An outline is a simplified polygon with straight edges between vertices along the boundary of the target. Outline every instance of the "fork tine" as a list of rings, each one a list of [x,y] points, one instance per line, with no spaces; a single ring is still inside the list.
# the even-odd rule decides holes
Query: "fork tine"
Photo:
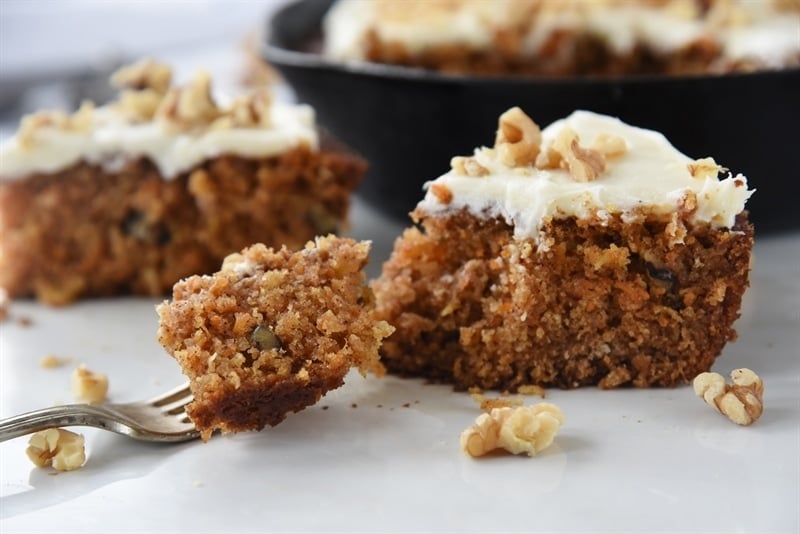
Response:
[[[171,415],[177,415],[184,412],[186,405],[193,401],[193,396],[187,392],[189,394],[185,397],[177,400],[169,404],[161,405],[159,406],[164,414],[165,413]]]
[[[189,383],[188,381],[183,384],[158,396],[146,401],[146,403],[154,406],[161,407],[186,398],[191,395],[189,387]],[[187,401],[182,404],[188,403],[190,401]]]

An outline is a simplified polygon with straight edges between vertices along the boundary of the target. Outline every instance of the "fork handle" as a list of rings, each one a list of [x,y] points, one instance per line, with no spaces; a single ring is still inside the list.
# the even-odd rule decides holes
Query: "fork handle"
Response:
[[[110,429],[101,411],[88,404],[70,404],[31,411],[0,420],[0,442],[50,428],[70,426],[90,426],[103,429]]]

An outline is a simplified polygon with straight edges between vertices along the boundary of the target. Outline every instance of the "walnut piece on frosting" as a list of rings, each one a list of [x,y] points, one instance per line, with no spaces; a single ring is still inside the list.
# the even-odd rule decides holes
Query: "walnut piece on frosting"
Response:
[[[169,88],[172,80],[172,70],[168,65],[149,59],[144,59],[132,64],[122,67],[112,74],[110,81],[113,86],[122,89],[131,89],[139,91],[144,90],[151,90],[158,94],[164,95]]]
[[[67,132],[88,132],[91,128],[95,106],[91,101],[84,101],[76,112],[72,114],[68,114],[62,111],[44,111],[24,116],[21,121],[17,137],[21,146],[29,147],[34,146],[37,132],[45,128],[53,128]]]
[[[233,100],[230,106],[220,107],[211,94],[211,75],[203,71],[198,72],[190,83],[184,86],[171,86],[173,72],[168,65],[148,59],[118,69],[111,77],[111,84],[122,89],[116,101],[105,107],[130,123],[158,122],[171,131],[200,133],[204,131],[237,128],[267,128],[271,126],[272,95],[268,90],[262,89]],[[22,117],[16,140],[24,148],[30,148],[36,145],[37,139],[44,130],[58,130],[66,132],[89,133],[104,115],[97,114],[93,103],[85,100],[78,111],[71,114],[60,111],[40,112]]]
[[[488,175],[489,171],[479,163],[477,161],[474,157],[468,157],[456,156],[451,159],[451,168],[457,173],[464,176],[479,177]]]
[[[267,127],[271,125],[271,115],[270,111],[272,103],[272,94],[267,90],[261,89],[247,95],[236,99],[232,103],[230,108],[225,114],[214,121],[211,125],[211,129],[225,129],[237,127]]]
[[[538,125],[518,107],[514,107],[504,112],[500,117],[495,142],[495,148],[501,162],[510,167],[516,167],[534,164],[539,153],[541,142],[541,132]]]
[[[594,139],[590,147],[590,149],[602,154],[604,157],[609,158],[619,157],[627,152],[627,144],[623,138],[615,135],[601,133]]]
[[[559,134],[553,142],[553,149],[561,154],[562,160],[562,165],[566,167],[574,179],[579,182],[587,182],[595,180],[605,169],[605,159],[602,154],[594,150],[581,147],[579,143],[579,136],[575,131],[565,127]]]
[[[531,169],[549,170],[564,168],[569,172],[573,179],[579,182],[586,182],[595,180],[605,171],[607,159],[620,157],[628,151],[627,142],[621,137],[609,134],[598,134],[589,148],[581,147],[578,134],[569,128],[562,130],[550,145],[543,145],[540,127],[518,107],[513,107],[502,114],[499,119],[494,148],[480,148],[478,154],[489,158],[496,157],[502,165],[516,169]],[[451,158],[451,167],[456,174],[477,177],[486,176],[491,173],[474,157],[458,157]]]
[[[687,166],[691,175],[696,178],[703,179],[712,177],[716,178],[720,172],[726,171],[727,169],[717,164],[712,157],[706,157],[694,161],[687,164]]]
[[[155,118],[170,126],[182,131],[208,126],[222,114],[211,95],[211,75],[205,71],[199,71],[188,86],[180,87],[173,87],[168,91],[155,113]]]
[[[143,89],[141,90],[131,90],[123,91],[118,98],[117,107],[127,117],[135,122],[147,122],[152,120],[157,110],[163,99],[163,95],[152,89]]]

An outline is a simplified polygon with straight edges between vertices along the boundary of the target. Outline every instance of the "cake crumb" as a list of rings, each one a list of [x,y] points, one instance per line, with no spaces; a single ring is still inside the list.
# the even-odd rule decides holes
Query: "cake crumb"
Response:
[[[77,469],[83,466],[86,460],[84,439],[82,435],[58,428],[51,428],[35,433],[30,437],[28,446],[25,452],[29,459],[38,467],[47,467],[51,466],[58,471],[68,471]]]
[[[0,322],[5,321],[9,316],[9,302],[10,302],[8,293],[5,288],[0,287]]]
[[[509,397],[490,398],[480,393],[471,393],[471,398],[480,405],[481,411],[489,413],[496,408],[510,407],[511,408],[523,406],[525,404],[520,397],[507,398]]]
[[[521,395],[528,396],[537,396],[543,399],[546,397],[546,389],[541,386],[537,385],[525,385],[517,387],[517,393]]]
[[[72,391],[76,399],[92,404],[102,403],[106,398],[109,383],[106,375],[93,372],[87,369],[85,365],[82,364],[74,370],[72,377]]]

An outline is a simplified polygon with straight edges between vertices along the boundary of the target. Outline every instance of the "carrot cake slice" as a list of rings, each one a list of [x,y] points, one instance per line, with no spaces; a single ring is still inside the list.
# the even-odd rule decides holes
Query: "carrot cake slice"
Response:
[[[313,236],[337,231],[347,221],[349,197],[367,169],[364,161],[340,147],[330,148],[317,133],[313,109],[305,105],[284,105],[272,101],[269,93],[261,91],[229,100],[213,94],[209,75],[201,72],[186,86],[172,86],[170,67],[151,61],[144,61],[118,71],[111,80],[123,89],[117,101],[98,108],[87,102],[76,113],[44,112],[24,118],[16,135],[0,146],[0,284],[13,297],[33,296],[49,304],[64,304],[85,296],[129,294],[164,295],[182,276],[215,271],[225,256],[255,242],[298,249]]]
[[[369,61],[449,72],[494,75],[572,76],[579,75],[676,74],[743,71],[800,66],[800,41],[798,37],[800,4],[785,0],[492,0],[338,0],[324,21],[325,54],[336,61]]]
[[[194,400],[186,410],[205,440],[217,429],[227,432],[262,429],[266,425],[275,426],[287,416],[317,402],[327,392],[342,385],[346,374],[352,367],[381,374],[384,370],[378,359],[378,349],[382,339],[394,330],[386,323],[373,318],[374,298],[365,281],[364,267],[368,260],[369,243],[328,236],[309,243],[301,251],[293,252],[284,247],[276,251],[259,243],[225,258],[220,271],[212,275],[192,276],[174,285],[173,298],[156,307],[160,320],[158,340],[178,362],[189,379]]]
[[[453,383],[457,388],[479,387],[513,390],[530,385],[562,387],[676,386],[709,369],[727,342],[737,338],[733,327],[748,281],[753,231],[743,207],[751,194],[745,176],[732,174],[709,158],[694,160],[677,151],[661,134],[627,125],[614,118],[580,110],[542,130],[521,110],[514,107],[501,116],[494,148],[478,148],[472,156],[453,158],[451,171],[427,184],[427,193],[411,215],[417,226],[404,231],[373,287],[377,301],[377,315],[397,328],[382,348],[382,361],[390,372]]]

